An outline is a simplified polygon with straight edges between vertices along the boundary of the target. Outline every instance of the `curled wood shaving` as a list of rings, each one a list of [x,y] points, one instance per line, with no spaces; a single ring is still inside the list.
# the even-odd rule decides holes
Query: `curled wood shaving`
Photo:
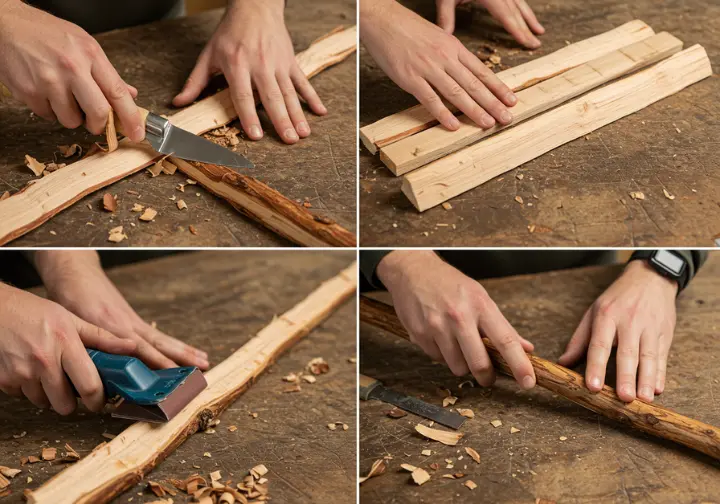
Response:
[[[474,418],[474,412],[470,409],[462,408],[458,408],[457,411],[459,414],[467,418]]]
[[[143,205],[136,203],[132,206],[134,207],[130,210],[133,212],[141,212],[143,211],[145,207]]]
[[[315,383],[318,380],[312,375],[302,375],[301,378],[304,381],[311,384]]]
[[[71,145],[58,145],[57,148],[61,155],[66,159],[77,154],[81,156],[83,151],[82,147],[76,143]]]
[[[310,360],[307,365],[307,370],[309,370],[312,374],[317,375],[324,374],[329,371],[329,366],[327,362],[321,357],[317,357]]]
[[[64,462],[74,462],[80,460],[80,455],[66,442],[65,447],[66,452],[65,452],[61,461]]]
[[[229,432],[233,432],[237,431],[237,426],[233,425],[231,425],[227,428]]]
[[[250,470],[250,474],[257,479],[258,479],[268,473],[268,469],[263,464],[259,464],[254,467]]]
[[[153,481],[148,481],[148,483],[147,488],[158,497],[164,497],[167,493],[163,485]]]
[[[181,199],[176,202],[177,208],[180,210],[187,209],[188,207],[186,203]]]
[[[157,211],[152,208],[146,208],[142,215],[138,218],[141,220],[146,222],[150,222],[154,220],[158,213]]]
[[[197,183],[197,181],[190,179],[186,179],[187,186],[188,185],[196,185]]]
[[[117,138],[117,134],[115,126],[114,115],[112,108],[111,108],[108,114],[108,118],[106,126],[106,141],[108,145],[108,151],[111,152],[115,151],[118,147],[119,144]]]
[[[0,466],[0,474],[5,477],[12,479],[13,478],[23,470],[19,469],[15,469],[4,466]]]
[[[196,235],[199,233],[193,225],[189,225],[188,228],[191,233],[191,234]]]
[[[425,470],[421,468],[417,468],[413,470],[411,476],[414,482],[419,486],[425,483],[431,479],[429,473]]]
[[[46,461],[50,461],[55,460],[55,459],[57,455],[57,449],[55,448],[49,447],[47,448],[43,448],[41,454],[42,460]]]
[[[32,455],[28,457],[28,463],[32,464],[37,463],[41,461],[41,459],[36,456],[35,456]]]
[[[11,482],[2,475],[0,475],[0,490],[3,490],[9,487],[10,483]]]
[[[516,202],[522,205],[524,202],[523,198],[519,195],[514,198]]]
[[[464,435],[461,433],[455,433],[431,428],[421,424],[415,426],[416,431],[425,437],[454,447]]]
[[[28,168],[38,177],[42,175],[46,168],[45,164],[41,163],[34,158],[26,154],[25,157],[25,163]]]
[[[210,477],[211,481],[219,481],[222,477],[220,470],[210,473]]]
[[[177,170],[177,166],[173,163],[166,159],[162,159],[162,172],[169,175],[173,175],[176,171]]]
[[[670,194],[667,189],[663,188],[663,193],[666,198],[670,200],[674,200],[675,198],[675,196]]]
[[[298,381],[298,377],[297,374],[293,373],[289,373],[289,374],[283,377],[282,380],[287,382],[294,383]]]
[[[635,200],[645,200],[645,196],[643,192],[638,191],[634,191],[629,193],[631,198]]]
[[[454,405],[456,402],[458,398],[454,396],[450,395],[443,399],[443,407],[446,407],[450,405]]]
[[[371,469],[367,475],[359,478],[359,484],[363,484],[365,482],[369,479],[380,475],[384,473],[387,467],[384,460],[380,459],[373,462]]]
[[[147,168],[147,170],[152,176],[152,178],[159,176],[161,172],[163,172],[165,168],[164,167],[162,161],[158,161],[152,165]]]
[[[109,193],[103,194],[103,210],[110,212],[115,212],[117,209],[117,198]]]
[[[471,457],[479,464],[480,462],[480,456],[477,451],[470,447],[465,447],[465,452]]]

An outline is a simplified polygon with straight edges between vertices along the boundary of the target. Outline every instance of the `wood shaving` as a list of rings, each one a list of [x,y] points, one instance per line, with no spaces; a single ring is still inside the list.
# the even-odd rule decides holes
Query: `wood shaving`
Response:
[[[229,432],[233,432],[237,431],[237,426],[233,425],[229,425],[227,429]]]
[[[15,434],[11,436],[15,439],[19,439],[24,437],[27,435],[27,431],[23,431],[19,434]]]
[[[61,460],[63,462],[74,462],[80,460],[80,456],[70,445],[66,443],[65,448],[66,451],[63,456]]]
[[[565,436],[560,436],[559,439],[561,441],[566,441],[568,438]]]
[[[117,226],[119,227],[112,228],[109,232],[108,241],[115,243],[119,243],[128,238],[126,234],[123,233],[123,226]]]
[[[160,497],[164,497],[167,493],[164,486],[156,482],[152,481],[148,481],[148,483],[147,487],[155,496]]]
[[[152,208],[149,208],[149,207],[144,210],[143,214],[139,217],[139,219],[146,222],[150,222],[154,220],[158,213],[157,211]]]
[[[421,468],[417,468],[412,472],[411,476],[414,482],[419,486],[425,483],[431,479],[429,473],[425,470]]]
[[[155,163],[146,169],[151,175],[153,179],[154,178],[160,175],[164,170],[165,169],[161,160]]]
[[[387,467],[384,460],[380,459],[373,462],[371,469],[367,475],[359,478],[359,484],[363,484],[365,482],[369,479],[380,475],[384,473]]]
[[[417,467],[413,465],[405,463],[404,463],[400,465],[401,469],[402,469],[412,473],[414,471],[418,468]]]
[[[512,434],[520,432],[520,429],[516,428],[512,426],[511,425],[510,432]]]
[[[518,195],[519,196],[515,196],[514,200],[518,203],[522,205],[524,202],[523,198],[522,197]]]
[[[635,200],[645,200],[645,194],[639,191],[634,191],[629,193],[630,197]]]
[[[447,211],[449,211],[453,209],[453,208],[451,204],[447,202],[443,202],[441,207]]]
[[[177,170],[177,166],[173,163],[167,160],[168,159],[164,159],[161,161],[162,165],[162,172],[169,175],[173,175]]]
[[[57,455],[57,449],[55,448],[49,447],[47,448],[43,448],[41,454],[42,460],[46,461],[50,461],[55,460],[55,459]]]
[[[474,418],[474,412],[470,409],[462,408],[458,408],[457,411],[459,414],[465,417],[470,419]]]
[[[305,368],[315,375],[326,374],[330,370],[328,363],[321,357],[317,357],[310,360]]]
[[[501,426],[502,426],[502,421],[498,419],[494,420],[493,420],[490,422],[493,427],[497,428]]]
[[[432,454],[432,450],[426,449],[424,450],[422,450],[421,454],[424,456],[431,456]]]
[[[197,183],[197,181],[190,179],[186,179],[187,186],[188,185],[196,185]]]
[[[39,457],[31,455],[31,456],[28,457],[28,463],[32,464],[36,463],[41,462],[41,459]]]
[[[477,488],[477,484],[473,481],[472,480],[468,480],[463,483],[463,485],[466,487],[471,490],[473,490]]]
[[[318,380],[312,375],[302,375],[301,378],[304,381],[311,384],[315,383]]]
[[[674,200],[675,198],[675,196],[670,194],[667,190],[668,189],[663,188],[663,193],[666,198],[670,200]]]
[[[38,177],[42,175],[46,168],[45,164],[41,163],[34,158],[28,155],[25,155],[25,163],[28,168]]]
[[[250,470],[250,474],[257,479],[267,474],[268,470],[265,465],[261,464],[255,466]]]
[[[82,155],[83,150],[81,146],[77,144],[70,145],[58,145],[57,148],[61,155],[66,159],[75,155]]]
[[[211,481],[219,481],[222,477],[220,470],[210,473],[210,477]]]
[[[289,393],[300,392],[301,390],[301,386],[297,384],[285,388],[284,390],[283,388],[283,393]]]
[[[450,446],[455,446],[464,435],[461,433],[455,433],[431,428],[421,424],[415,426],[416,431],[423,436]]]
[[[465,452],[479,464],[480,462],[480,456],[477,452],[477,451],[470,447],[465,447]]]
[[[103,195],[103,210],[110,212],[115,212],[117,209],[117,198],[108,192]]]
[[[4,490],[10,486],[10,481],[7,479],[2,475],[0,475],[0,490]]]
[[[18,474],[23,471],[20,469],[15,469],[4,466],[0,466],[0,474],[5,477],[12,479]]]
[[[328,424],[327,425],[328,429],[333,431],[337,429],[336,424],[332,423]]]
[[[437,463],[433,463],[428,466],[433,470],[438,470],[439,468],[439,464]]]
[[[307,201],[304,201],[303,203],[303,207],[308,208],[312,208],[312,206],[311,202]]]
[[[203,457],[211,458],[212,456],[210,452],[204,452]]]
[[[401,418],[407,416],[407,412],[397,408],[393,408],[387,412],[387,416],[391,418],[396,419]]]
[[[443,400],[443,407],[446,407],[450,405],[454,405],[456,402],[458,398],[454,396],[451,395],[446,397]]]
[[[191,233],[191,234],[195,235],[199,234],[198,233],[196,229],[193,225],[189,225],[188,228]]]
[[[177,207],[179,210],[183,210],[188,208],[187,204],[181,199],[176,202]]]
[[[458,385],[458,388],[461,389],[466,385],[468,385],[472,388],[474,388],[474,384],[472,380],[468,380],[463,382]]]
[[[132,208],[131,211],[133,212],[137,212],[137,213],[141,212],[146,208],[142,205],[137,203],[135,203]]]
[[[298,381],[298,377],[297,374],[293,373],[289,373],[289,374],[283,377],[282,380],[288,382],[292,383],[296,383]]]
[[[114,113],[111,107],[108,114],[108,118],[106,126],[106,141],[108,145],[108,152],[113,152],[117,149],[119,144],[117,139],[117,135],[114,118]]]
[[[2,201],[10,197],[10,195],[11,195],[9,191],[5,191],[1,196],[0,194],[0,201]]]
[[[183,184],[178,184],[178,187],[177,185],[176,189],[181,192],[185,192],[185,185]]]

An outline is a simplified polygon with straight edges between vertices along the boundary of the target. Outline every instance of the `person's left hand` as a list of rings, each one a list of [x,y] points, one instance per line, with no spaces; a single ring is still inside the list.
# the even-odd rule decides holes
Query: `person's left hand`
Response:
[[[606,369],[613,344],[617,346],[617,366],[616,391],[621,400],[631,403],[636,397],[650,402],[664,390],[668,355],[672,341],[676,322],[676,298],[678,287],[677,282],[662,276],[649,266],[645,260],[634,260],[629,263],[621,275],[598,299],[587,311],[557,363],[566,366],[573,366],[587,351],[586,386],[593,392],[601,391],[605,380]]]
[[[541,45],[541,41],[534,35],[541,35],[546,31],[537,19],[534,13],[525,0],[436,0],[437,18],[437,23],[441,28],[449,33],[453,33],[455,26],[455,10],[458,5],[474,2],[486,8],[493,18],[500,22],[507,31],[519,43],[531,49],[538,49]]]
[[[102,269],[96,251],[56,251],[35,251],[33,258],[36,267],[47,289],[48,297],[82,319],[110,332],[120,338],[133,340],[136,344],[135,355],[152,368],[168,368],[181,366],[196,366],[202,370],[208,369],[209,365],[207,353],[184,343],[177,339],[167,335],[147,323],[135,312]]]
[[[288,144],[296,143],[301,138],[307,137],[311,132],[298,97],[298,93],[303,97],[315,114],[323,115],[328,112],[296,61],[291,40],[284,22],[284,0],[244,0],[230,3],[223,19],[212,38],[201,53],[196,64],[183,89],[173,100],[174,106],[184,106],[195,100],[215,73],[222,72],[228,81],[232,100],[244,130],[251,139],[258,140],[264,135],[256,110],[256,104],[253,89],[257,90],[261,101],[281,139]]]

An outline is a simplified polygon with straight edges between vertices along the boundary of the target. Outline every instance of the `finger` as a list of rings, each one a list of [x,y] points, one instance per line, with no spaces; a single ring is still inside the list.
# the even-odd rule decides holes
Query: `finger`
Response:
[[[232,100],[243,129],[251,139],[258,140],[263,137],[263,133],[257,113],[250,75],[248,71],[241,68],[233,68],[225,74],[228,82]]]
[[[672,338],[672,336],[668,336],[664,331],[659,338],[658,347],[658,352],[657,369],[655,391],[656,394],[661,394],[664,390],[666,382],[667,364]]]
[[[488,10],[493,18],[497,19],[509,33],[513,36],[515,40],[527,47],[533,49],[540,47],[541,43],[530,31],[527,26],[515,3],[510,0],[511,4],[504,2],[494,2],[488,5]]]
[[[575,365],[580,358],[586,353],[590,339],[592,326],[592,319],[593,311],[591,306],[585,313],[580,323],[573,334],[563,354],[558,359],[558,364],[568,367]]]
[[[445,359],[433,338],[426,338],[424,339],[415,339],[415,343],[430,357],[433,362],[441,363],[445,363]]]
[[[617,328],[617,338],[618,344],[616,362],[617,366],[616,375],[616,391],[619,398],[626,402],[632,402],[636,397],[636,391],[637,375],[639,359],[640,332],[632,326],[626,327],[622,326]]]
[[[209,51],[204,50],[200,55],[182,90],[173,100],[173,105],[180,107],[190,104],[196,99],[207,85],[211,77],[210,66],[211,59]]]
[[[477,108],[478,119],[483,120],[485,115],[489,114],[502,125],[506,125],[511,123],[513,119],[512,115],[501,101],[465,66],[458,62],[448,65],[447,70],[449,75],[466,90],[469,95],[480,107]],[[468,116],[475,121],[475,117]]]
[[[639,347],[639,364],[637,396],[641,399],[652,403],[654,398],[656,386],[658,362],[658,335],[644,332],[640,338]]]
[[[482,128],[486,129],[495,125],[495,119],[489,114],[469,96],[466,90],[444,70],[443,70],[430,77],[429,81],[446,99]]]
[[[470,51],[462,50],[459,56],[460,63],[464,65],[504,104],[511,107],[517,104],[517,97],[509,87],[504,83],[489,69],[473,54]]]
[[[288,144],[294,144],[300,139],[289,117],[285,102],[285,98],[274,75],[262,74],[256,82],[256,86],[263,105],[271,120],[276,131],[283,141]]]
[[[138,95],[138,91],[134,86],[128,85],[127,84],[128,90],[133,98],[134,99],[136,99]]]
[[[196,366],[204,371],[209,368],[208,356],[207,353],[184,343],[177,339],[167,335],[147,324],[143,323],[136,328],[137,334],[149,343],[163,355],[184,366]]]
[[[83,124],[82,115],[70,88],[66,87],[52,89],[49,94],[48,99],[55,115],[60,123],[68,129],[73,129],[77,128]]]
[[[463,355],[462,351],[456,338],[455,334],[439,334],[434,339],[447,365],[455,376],[462,376],[468,373],[469,369]]]
[[[593,315],[594,319],[591,325],[591,335],[588,345],[586,375],[586,384],[589,390],[596,392],[600,391],[604,385],[605,379],[606,369],[615,336],[616,328],[614,321],[606,314],[598,313],[594,308]]]
[[[72,85],[73,94],[85,114],[86,122],[86,127],[89,132],[96,135],[103,133],[107,122],[110,105],[105,96],[94,80],[90,79],[76,80]]]
[[[292,81],[297,91],[304,100],[306,101],[313,112],[318,115],[327,115],[327,110],[312,85],[302,71],[298,68],[291,76]]]
[[[90,348],[113,354],[128,355],[132,354],[137,348],[137,343],[131,339],[119,337],[108,331],[85,321],[73,315],[73,320],[78,334],[83,344],[86,348]]]
[[[525,0],[514,0],[523,17],[527,24],[533,32],[537,34],[541,34],[545,33],[545,29],[540,23],[536,17],[534,13]]]
[[[289,116],[295,130],[301,139],[310,135],[310,128],[304,114],[294,85],[289,76],[278,76],[278,83],[285,100],[285,105]]]
[[[145,137],[145,128],[138,109],[126,85],[110,62],[103,56],[93,62],[91,73],[122,125],[126,136],[135,142],[141,142]]]
[[[533,352],[534,350],[534,344],[528,340],[520,336],[520,342],[523,348],[526,352]]]
[[[150,343],[142,339],[137,344],[135,355],[142,360],[145,364],[154,369],[170,369],[168,368],[178,367],[178,364],[158,350]]]
[[[24,396],[33,404],[39,408],[44,409],[50,408],[51,404],[44,390],[40,381],[34,381],[30,382],[22,383],[21,390]]]
[[[422,105],[446,128],[452,131],[458,130],[460,124],[458,119],[454,115],[444,104],[438,95],[425,80],[421,79],[407,91],[415,96]]]
[[[0,390],[4,393],[9,396],[16,397],[23,397],[23,395],[21,387],[15,387],[7,385],[3,386],[0,386]]]
[[[456,6],[454,0],[436,0],[437,20],[437,25],[445,31],[451,34],[454,32],[455,24],[455,12]]]
[[[54,123],[57,119],[48,99],[42,99],[31,100],[27,102],[28,106],[35,115]]]
[[[61,415],[69,415],[77,408],[77,400],[65,373],[70,377],[84,402],[92,410],[86,400],[89,396],[87,390],[94,390],[93,383],[96,378],[101,395],[102,393],[102,385],[97,370],[78,339],[76,345],[70,343],[64,347],[57,362],[47,368],[41,377],[41,381],[44,390],[54,410]],[[83,369],[83,373],[77,374],[79,369]]]
[[[483,386],[490,387],[495,381],[495,372],[486,349],[483,343],[476,324],[467,324],[457,333],[456,337],[469,370],[475,379]]]

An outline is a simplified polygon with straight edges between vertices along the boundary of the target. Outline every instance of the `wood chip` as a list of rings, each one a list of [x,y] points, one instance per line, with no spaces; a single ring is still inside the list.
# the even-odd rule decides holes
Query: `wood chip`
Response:
[[[465,417],[468,418],[474,418],[474,412],[470,409],[462,408],[458,408],[457,411],[460,415]]]
[[[369,479],[380,475],[384,473],[387,467],[384,460],[380,459],[373,462],[371,469],[367,475],[359,478],[359,484],[362,484]]]
[[[10,486],[10,481],[7,479],[2,475],[0,475],[0,490],[4,490]]]
[[[297,384],[285,388],[284,390],[283,388],[283,393],[289,393],[300,392],[301,390],[301,386]]]
[[[108,145],[108,152],[114,152],[118,148],[119,144],[117,138],[117,134],[115,126],[114,117],[114,113],[111,107],[108,114],[108,118],[106,126],[106,141]]]
[[[177,166],[173,163],[166,159],[161,160],[162,166],[162,172],[169,175],[173,175],[177,170]]]
[[[391,418],[396,419],[401,418],[407,416],[407,412],[403,410],[397,408],[393,408],[387,412],[387,416]]]
[[[337,429],[336,424],[332,423],[328,424],[327,425],[328,429],[332,430],[333,431]]]
[[[19,439],[24,437],[27,435],[27,431],[22,431],[22,432],[18,434],[14,434],[12,435],[13,439]]]
[[[634,192],[630,192],[629,194],[632,199],[639,200],[645,200],[645,196],[643,192],[637,191],[632,191]]]
[[[49,447],[47,448],[43,448],[41,454],[42,460],[46,461],[50,461],[55,460],[55,459],[57,455],[57,449],[55,448]]]
[[[298,377],[297,374],[293,373],[289,373],[289,374],[283,377],[282,380],[288,382],[292,383],[296,383],[298,381]]]
[[[143,213],[139,218],[141,220],[146,222],[150,222],[153,221],[156,216],[157,216],[158,212],[152,208],[146,208]]]
[[[180,210],[187,209],[188,207],[186,203],[181,199],[176,202],[177,208]]]
[[[28,457],[28,462],[31,464],[41,462],[41,459],[39,457],[32,455]]]
[[[466,481],[462,484],[468,488],[468,489],[473,490],[477,488],[477,484],[473,481],[472,480],[468,480]]]
[[[1,475],[11,479],[13,478],[23,470],[19,469],[15,469],[4,466],[0,466],[0,473]]]
[[[61,461],[64,462],[75,462],[81,459],[80,455],[66,442],[65,447],[66,452],[65,452]]]
[[[116,243],[122,242],[125,239],[127,239],[127,235],[123,233],[123,226],[117,226],[119,227],[112,228],[109,232],[108,241]]]
[[[443,202],[442,204],[443,210],[444,208],[447,212],[448,211],[452,210],[453,207],[452,206],[449,202]]]
[[[256,478],[257,479],[258,479],[268,473],[268,469],[262,464],[260,464],[255,466],[250,470],[250,474]]]
[[[512,434],[520,432],[520,429],[516,428],[512,426],[511,425],[510,432]]]
[[[312,358],[308,363],[306,367],[312,374],[317,375],[324,374],[329,371],[329,366],[327,362],[321,357]]]
[[[421,454],[424,456],[431,456],[432,454],[432,450],[426,449],[424,450],[422,450]]]
[[[158,176],[164,171],[164,167],[162,161],[158,161],[152,165],[147,168],[146,170],[151,174],[152,178],[154,178]]]
[[[561,441],[566,441],[568,438],[565,436],[560,436],[559,439]]]
[[[439,468],[439,464],[437,463],[433,463],[428,466],[433,470],[438,470]]]
[[[38,177],[42,175],[45,170],[45,164],[41,163],[34,158],[28,155],[25,155],[25,163],[28,168]]]
[[[105,193],[103,196],[103,210],[110,212],[115,212],[117,209],[117,199],[113,195],[109,193]]]
[[[480,462],[480,456],[477,452],[477,451],[470,447],[465,447],[465,452],[471,457],[479,464]]]
[[[210,473],[209,477],[210,476],[211,481],[219,481],[222,477],[220,470]]]
[[[83,148],[76,144],[70,145],[58,145],[57,148],[61,155],[66,159],[77,154],[78,155],[82,155]]]
[[[198,183],[194,180],[190,179],[186,179],[187,186],[188,185],[195,185]]]
[[[663,188],[663,193],[666,198],[670,200],[674,200],[675,198],[675,196],[670,194],[667,190],[668,189]]]
[[[454,396],[450,395],[443,399],[443,407],[446,407],[450,405],[454,405],[456,402],[458,398]]]
[[[191,233],[191,234],[195,235],[199,234],[198,233],[196,229],[193,225],[189,225],[188,228]]]
[[[501,426],[502,426],[502,421],[497,419],[495,420],[493,420],[490,422],[493,427],[497,428]]]
[[[311,384],[315,383],[318,380],[312,375],[302,375],[301,378],[304,381]]]
[[[233,425],[229,425],[227,429],[229,432],[233,432],[237,431],[237,426]]]
[[[131,211],[133,212],[137,212],[137,213],[141,212],[146,208],[142,205],[137,203],[135,203],[132,208]]]
[[[417,467],[413,465],[405,463],[401,464],[401,466],[402,469],[412,473],[414,471],[418,468]]]
[[[522,205],[524,202],[523,198],[522,197],[518,195],[519,196],[515,196],[514,200],[518,203]]]
[[[148,481],[148,483],[147,487],[155,496],[160,497],[164,497],[167,493],[164,487],[158,483],[153,481]]]
[[[429,473],[425,470],[421,468],[417,468],[412,472],[411,476],[414,482],[419,486],[425,483],[431,479]]]
[[[455,433],[431,428],[421,424],[415,425],[415,430],[423,436],[450,446],[455,446],[464,435],[461,433]]]

